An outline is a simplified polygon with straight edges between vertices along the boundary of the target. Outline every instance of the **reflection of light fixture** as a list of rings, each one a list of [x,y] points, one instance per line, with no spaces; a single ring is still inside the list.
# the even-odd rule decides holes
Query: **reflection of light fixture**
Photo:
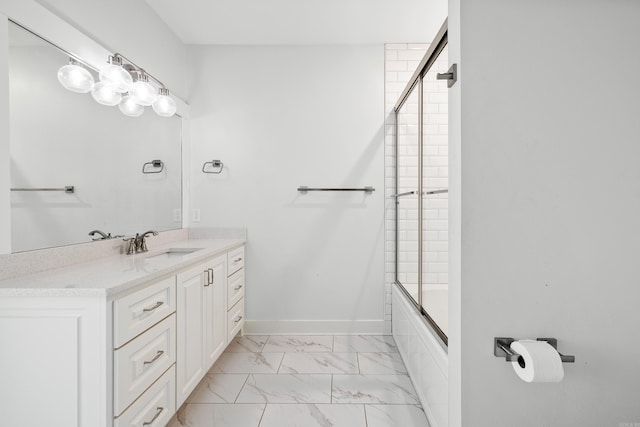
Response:
[[[108,64],[99,73],[100,81],[95,83],[92,74],[71,58],[69,64],[60,68],[58,72],[58,79],[64,87],[75,92],[84,93],[91,91],[92,97],[100,104],[110,106],[118,105],[122,113],[128,116],[137,117],[143,114],[145,106],[152,105],[155,112],[161,117],[171,117],[176,113],[177,107],[176,103],[169,95],[169,90],[165,88],[164,84],[141,68],[119,53],[109,56]],[[149,83],[149,79],[153,80],[155,87]]]
[[[153,104],[157,97],[156,89],[148,82],[148,78],[147,74],[143,72],[136,73],[136,79],[129,90],[129,94],[139,105],[148,106]]]
[[[95,82],[93,76],[87,69],[83,67],[74,59],[70,57],[69,64],[62,66],[58,71],[58,80],[65,89],[79,93],[88,93],[93,89]]]
[[[134,99],[130,95],[126,94],[122,99],[119,104],[119,108],[122,113],[128,116],[133,117],[137,117],[141,116],[144,112],[144,107],[136,103]]]
[[[169,96],[169,90],[163,87],[159,89],[159,93],[155,101],[152,105],[153,110],[160,116],[165,117],[169,117],[173,116],[176,112],[177,108],[175,101]]]
[[[99,103],[103,105],[111,106],[115,106],[120,102],[122,98],[121,94],[106,86],[104,82],[100,81],[101,82],[96,83],[92,91],[92,97]]]
[[[123,93],[128,91],[133,82],[131,74],[124,69],[122,65],[122,58],[117,54],[113,56],[109,56],[108,65],[100,70],[99,77],[101,82],[102,82],[116,92]]]

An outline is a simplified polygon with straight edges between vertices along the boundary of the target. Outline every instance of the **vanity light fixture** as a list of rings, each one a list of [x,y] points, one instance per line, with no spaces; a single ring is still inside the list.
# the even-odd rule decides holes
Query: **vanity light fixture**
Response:
[[[66,89],[78,93],[87,93],[91,91],[95,84],[93,76],[87,69],[82,67],[75,59],[71,58],[69,60],[69,64],[63,66],[59,69],[57,74],[59,82]]]
[[[159,89],[158,95],[156,99],[152,105],[153,110],[160,116],[165,117],[169,117],[173,116],[176,112],[177,108],[175,101],[169,96],[169,90],[163,87]]]
[[[149,106],[153,104],[157,97],[156,89],[150,84],[147,74],[143,71],[135,72],[135,80],[129,90],[129,95],[137,104],[144,106]]]
[[[100,81],[110,88],[114,91],[120,93],[124,93],[128,91],[133,84],[133,80],[131,75],[123,66],[122,56],[116,54],[109,57],[108,61],[109,65],[100,70],[99,75]]]
[[[144,112],[144,107],[136,102],[128,93],[122,99],[119,104],[119,110],[124,114],[131,117],[137,117],[141,116]]]
[[[91,93],[95,101],[103,105],[110,106],[114,106],[119,104],[122,98],[122,94],[113,90],[101,81],[96,83]]]
[[[162,82],[119,53],[108,56],[108,65],[99,72],[100,81],[96,83],[90,71],[83,67],[74,59],[70,57],[70,64],[61,67],[58,72],[58,78],[60,82],[66,89],[79,93],[91,92],[93,98],[100,104],[110,106],[118,105],[121,112],[129,117],[138,117],[143,114],[145,106],[152,106],[154,111],[161,117],[171,117],[177,112],[176,102],[170,96],[169,91]],[[150,83],[150,79],[154,82],[155,86]]]

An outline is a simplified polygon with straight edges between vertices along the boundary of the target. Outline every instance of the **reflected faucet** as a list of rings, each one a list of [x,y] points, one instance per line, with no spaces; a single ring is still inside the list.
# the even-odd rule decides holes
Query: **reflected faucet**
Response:
[[[102,237],[96,237],[91,240],[96,241],[102,240],[111,239],[112,237],[110,233],[107,234],[99,230],[94,230],[90,232],[89,231],[88,235],[93,237],[94,236],[97,234],[98,234]]]

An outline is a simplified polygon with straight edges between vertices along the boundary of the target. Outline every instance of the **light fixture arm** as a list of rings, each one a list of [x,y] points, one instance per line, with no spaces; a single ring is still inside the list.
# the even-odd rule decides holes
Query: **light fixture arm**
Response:
[[[129,64],[125,64],[122,66],[130,72],[132,71],[136,73],[142,73],[146,75],[155,82],[162,88],[167,88],[161,81],[151,74],[144,69],[140,67],[128,58],[121,54],[116,52],[113,56],[115,58],[119,58],[122,60],[127,62]]]

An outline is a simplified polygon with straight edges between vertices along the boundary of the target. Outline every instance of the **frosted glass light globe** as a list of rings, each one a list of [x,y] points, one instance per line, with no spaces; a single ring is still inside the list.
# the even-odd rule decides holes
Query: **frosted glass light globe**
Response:
[[[122,98],[122,95],[104,84],[105,83],[101,81],[96,83],[91,93],[95,101],[103,105],[112,106],[119,104]]]
[[[137,117],[141,116],[144,112],[144,107],[136,103],[134,99],[133,99],[128,95],[124,96],[119,104],[119,108],[122,113],[128,116],[133,117]]]
[[[130,73],[122,67],[122,60],[118,57],[110,57],[109,59],[110,63],[99,72],[99,80],[116,92],[121,93],[127,92],[133,83],[133,79]]]
[[[161,117],[169,117],[173,116],[176,112],[177,106],[175,102],[169,95],[169,91],[164,88],[160,88],[159,93],[155,101],[152,105],[153,110]]]
[[[140,105],[147,106],[151,106],[158,96],[154,87],[148,82],[148,78],[145,74],[141,74],[138,78],[138,80],[134,82],[129,91],[129,95]]]
[[[78,93],[88,93],[93,89],[95,82],[91,73],[86,69],[79,65],[73,60],[71,60],[70,64],[64,65],[58,71],[57,76],[60,83],[66,89]]]

